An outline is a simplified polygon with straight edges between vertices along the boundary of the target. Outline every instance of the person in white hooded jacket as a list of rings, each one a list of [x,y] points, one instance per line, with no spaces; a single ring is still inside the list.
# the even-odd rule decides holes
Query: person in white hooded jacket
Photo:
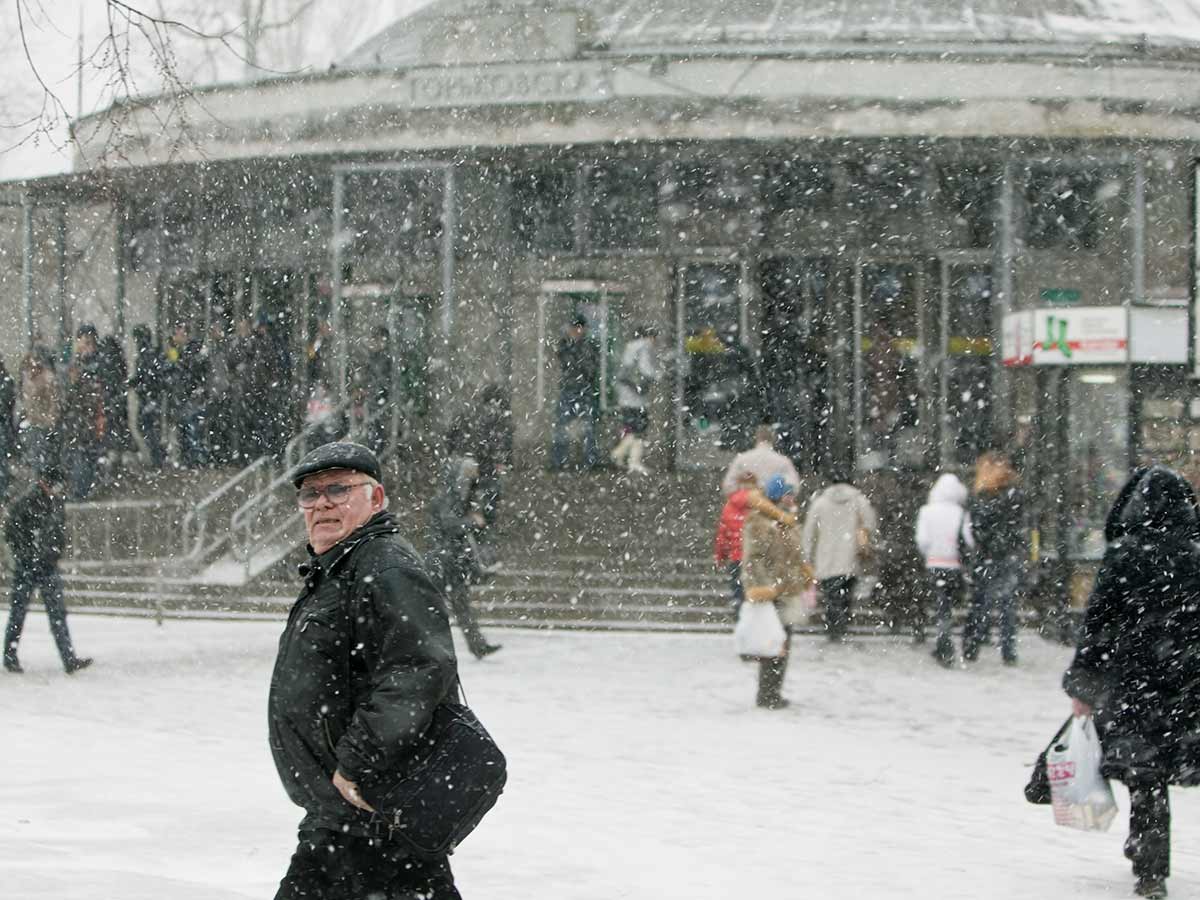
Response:
[[[966,508],[968,490],[956,475],[945,473],[938,477],[930,491],[928,502],[919,509],[915,532],[916,543],[925,560],[929,581],[929,596],[933,604],[937,635],[933,656],[942,665],[948,667],[954,664],[955,650],[950,632],[953,607],[964,588],[962,549],[975,547],[970,518]]]

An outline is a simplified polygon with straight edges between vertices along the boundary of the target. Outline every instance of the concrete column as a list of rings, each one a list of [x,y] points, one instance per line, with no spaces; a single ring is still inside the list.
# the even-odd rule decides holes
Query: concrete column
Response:
[[[22,320],[24,344],[27,349],[32,347],[34,334],[33,299],[33,212],[34,208],[33,201],[27,194],[22,199],[22,227],[23,241],[22,264]]]

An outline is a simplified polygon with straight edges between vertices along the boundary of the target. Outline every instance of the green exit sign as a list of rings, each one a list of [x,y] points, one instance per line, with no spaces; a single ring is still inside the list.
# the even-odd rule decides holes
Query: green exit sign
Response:
[[[1054,304],[1071,304],[1078,303],[1081,298],[1081,291],[1072,289],[1053,288],[1055,289],[1045,289],[1040,292],[1040,297],[1043,302]]]

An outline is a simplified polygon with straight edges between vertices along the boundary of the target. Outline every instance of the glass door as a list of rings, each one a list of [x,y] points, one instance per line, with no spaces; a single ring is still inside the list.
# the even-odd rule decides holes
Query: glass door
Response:
[[[938,382],[941,414],[941,440],[940,457],[943,466],[970,466],[987,447],[990,440],[993,418],[994,322],[991,266],[985,260],[942,260],[942,269]]]
[[[929,412],[926,347],[933,324],[926,299],[927,293],[927,263],[911,259],[860,260],[854,274],[855,318],[855,409],[858,469],[865,471],[900,468],[920,469],[932,464],[935,448],[935,432]]]
[[[716,468],[726,465],[732,454],[749,446],[754,425],[761,419],[757,372],[746,338],[747,327],[743,264],[733,261],[695,261],[682,263],[677,267],[676,338],[677,369],[676,382],[676,466],[687,468]]]
[[[816,472],[832,450],[830,439],[834,429],[831,377],[836,342],[832,340],[835,312],[830,301],[831,261],[826,257],[780,257],[764,260],[759,268],[762,307],[761,336],[761,371],[766,415],[778,428],[778,450],[788,456],[801,472]]]

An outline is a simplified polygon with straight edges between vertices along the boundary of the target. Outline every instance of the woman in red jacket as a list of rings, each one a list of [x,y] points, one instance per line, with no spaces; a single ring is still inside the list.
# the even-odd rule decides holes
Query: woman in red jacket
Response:
[[[729,576],[732,608],[736,616],[744,599],[741,577],[743,528],[747,514],[751,508],[757,509],[785,525],[790,526],[796,524],[796,517],[773,504],[758,490],[755,475],[746,472],[738,475],[737,488],[727,499],[719,519],[714,544],[714,561],[718,568],[723,568]]]

